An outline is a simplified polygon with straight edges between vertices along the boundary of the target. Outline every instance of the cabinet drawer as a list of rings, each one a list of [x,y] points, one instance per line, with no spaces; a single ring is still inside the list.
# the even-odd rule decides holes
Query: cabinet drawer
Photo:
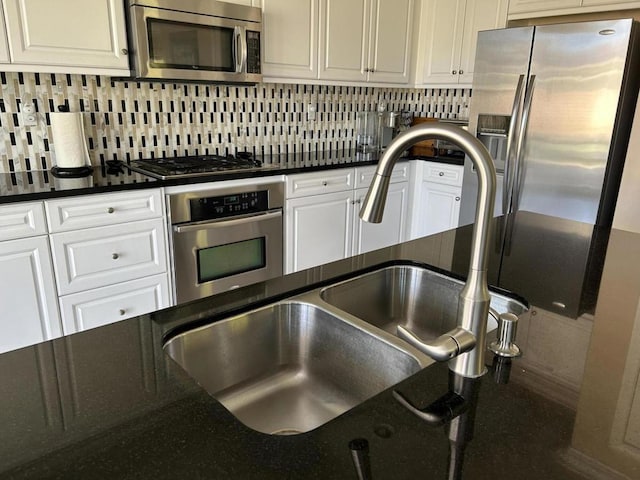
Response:
[[[22,238],[46,234],[47,230],[43,206],[42,202],[35,202],[31,203],[23,203],[11,204],[0,206],[0,241]]]
[[[121,225],[104,227],[51,235],[52,249],[59,294],[63,295],[131,280],[141,277],[166,272],[166,246],[163,219],[154,219]]]
[[[458,186],[462,186],[463,174],[463,166],[459,166],[443,164],[432,162],[425,162],[423,173],[423,180],[443,184]]]
[[[60,298],[60,304],[63,322],[64,335],[66,335],[112,323],[170,306],[167,274],[162,274],[69,295]]]
[[[298,174],[287,176],[287,198],[294,198],[327,193],[331,193],[349,190],[353,189],[355,173],[354,169],[347,168],[328,171]]]
[[[355,188],[368,188],[374,177],[377,165],[370,165],[372,166],[356,167],[356,179]],[[395,183],[409,180],[409,162],[402,162],[396,164],[393,169],[390,182]]]
[[[161,217],[163,215],[162,208],[162,197],[160,188],[130,192],[121,192],[68,198],[46,202],[46,210],[51,233],[82,229]]]

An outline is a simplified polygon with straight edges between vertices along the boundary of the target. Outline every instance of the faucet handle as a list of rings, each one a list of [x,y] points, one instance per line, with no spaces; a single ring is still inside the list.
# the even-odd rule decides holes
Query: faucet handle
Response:
[[[397,335],[402,339],[406,341],[419,350],[437,361],[447,361],[461,354],[474,348],[476,344],[476,337],[470,332],[462,328],[458,327],[428,343],[423,341],[411,331],[398,324],[397,331]]]
[[[468,402],[460,395],[452,391],[447,392],[446,394],[436,400],[426,407],[421,409],[414,405],[407,397],[397,390],[393,390],[393,396],[399,403],[428,424],[432,426],[441,426],[450,422],[451,420],[465,412],[469,407]]]
[[[498,339],[490,343],[489,348],[493,353],[499,356],[508,358],[520,356],[522,353],[519,347],[515,343],[515,339],[517,331],[518,316],[508,312],[499,314],[498,319]]]

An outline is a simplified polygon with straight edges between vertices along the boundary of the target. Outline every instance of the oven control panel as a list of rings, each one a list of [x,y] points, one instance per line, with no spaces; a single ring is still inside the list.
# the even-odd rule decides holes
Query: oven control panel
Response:
[[[234,194],[218,196],[202,197],[190,200],[191,221],[201,221],[262,212],[269,210],[268,191],[258,191]]]

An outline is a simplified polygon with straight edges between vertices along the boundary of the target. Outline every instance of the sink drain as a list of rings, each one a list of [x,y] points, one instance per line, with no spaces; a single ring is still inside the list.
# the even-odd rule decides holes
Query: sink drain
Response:
[[[302,431],[292,428],[283,428],[272,432],[272,435],[297,435],[303,433]]]

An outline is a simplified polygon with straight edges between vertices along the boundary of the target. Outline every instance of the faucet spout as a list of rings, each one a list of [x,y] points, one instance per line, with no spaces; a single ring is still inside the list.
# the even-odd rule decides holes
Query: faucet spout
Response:
[[[485,373],[484,356],[486,348],[486,334],[490,300],[487,282],[487,269],[491,220],[495,203],[496,175],[493,161],[485,146],[470,133],[453,125],[433,123],[423,123],[412,127],[395,138],[389,145],[380,158],[374,179],[366,195],[360,214],[362,220],[379,224],[382,218],[392,171],[401,154],[409,147],[421,141],[435,139],[445,140],[460,147],[473,163],[478,177],[478,198],[472,237],[471,256],[466,283],[460,294],[458,308],[458,328],[429,344],[422,342],[408,331],[401,335],[415,346],[438,360],[445,360],[449,358],[449,368],[458,375],[473,378],[481,376]],[[465,348],[455,348],[455,341],[461,334],[460,329],[475,338],[475,345],[471,345],[468,334],[462,335],[466,340]],[[451,355],[441,357],[437,352],[443,350],[441,343]]]

